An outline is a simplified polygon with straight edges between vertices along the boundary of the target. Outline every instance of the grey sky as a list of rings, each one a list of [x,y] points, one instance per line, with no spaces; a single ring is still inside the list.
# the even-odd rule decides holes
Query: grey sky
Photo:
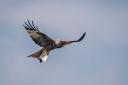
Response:
[[[1,41],[0,48],[1,48],[0,52],[1,56],[0,63],[1,70],[0,71],[0,85],[127,85],[128,83],[128,52],[127,54],[128,48],[128,0],[96,0],[98,1],[90,0],[32,0],[0,0],[0,28],[1,26],[0,37]],[[40,49],[40,47],[35,44],[30,38],[27,33],[24,29],[22,25],[27,19],[34,20],[35,24],[39,27],[40,31],[44,32],[49,36],[54,39],[70,40],[79,38],[86,30],[87,34],[86,37],[82,42],[73,44],[65,47],[61,49],[55,50],[50,53],[49,58],[47,63],[40,63],[36,60],[25,57],[30,54]]]

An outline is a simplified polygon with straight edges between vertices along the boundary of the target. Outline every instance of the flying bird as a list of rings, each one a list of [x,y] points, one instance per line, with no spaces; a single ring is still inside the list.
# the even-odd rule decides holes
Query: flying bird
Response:
[[[48,55],[51,50],[64,47],[66,45],[68,45],[75,42],[80,42],[85,37],[86,33],[85,31],[84,34],[77,40],[68,41],[58,40],[54,40],[52,39],[44,33],[40,32],[37,26],[35,26],[33,21],[30,22],[28,19],[26,23],[25,21],[23,25],[24,27],[27,31],[27,32],[34,42],[41,47],[42,47],[40,50],[28,56],[29,57],[35,58],[39,60],[40,64],[42,61],[46,62],[48,58]]]

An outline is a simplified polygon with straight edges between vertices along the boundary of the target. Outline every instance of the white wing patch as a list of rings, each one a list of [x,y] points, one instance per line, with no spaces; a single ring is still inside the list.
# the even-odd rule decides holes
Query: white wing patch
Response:
[[[40,59],[44,61],[45,63],[47,61],[48,57],[47,51],[45,51],[40,55]]]
[[[27,31],[30,36],[35,38],[39,37],[39,34],[38,36],[37,31],[33,30],[29,30]]]

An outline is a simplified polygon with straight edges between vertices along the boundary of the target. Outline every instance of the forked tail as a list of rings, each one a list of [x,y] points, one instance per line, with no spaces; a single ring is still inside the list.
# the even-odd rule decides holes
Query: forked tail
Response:
[[[30,57],[37,58],[41,64],[42,61],[46,62],[47,61],[49,52],[44,50],[43,47],[42,49],[26,57]]]

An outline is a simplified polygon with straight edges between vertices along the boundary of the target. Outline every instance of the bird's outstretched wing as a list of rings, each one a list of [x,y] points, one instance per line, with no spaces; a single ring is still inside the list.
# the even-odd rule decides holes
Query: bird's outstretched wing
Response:
[[[46,47],[53,43],[55,41],[53,40],[45,34],[39,31],[38,27],[34,25],[33,21],[30,23],[29,19],[26,23],[25,21],[23,27],[24,25],[24,27],[27,31],[30,36],[35,43],[42,47]]]
[[[82,41],[86,34],[86,31],[78,40],[68,41],[61,41],[60,46],[62,46],[62,47],[69,44],[76,42],[78,42]]]
[[[69,44],[73,42],[78,42],[82,41],[86,34],[86,32],[77,40],[67,42],[69,43]]]

